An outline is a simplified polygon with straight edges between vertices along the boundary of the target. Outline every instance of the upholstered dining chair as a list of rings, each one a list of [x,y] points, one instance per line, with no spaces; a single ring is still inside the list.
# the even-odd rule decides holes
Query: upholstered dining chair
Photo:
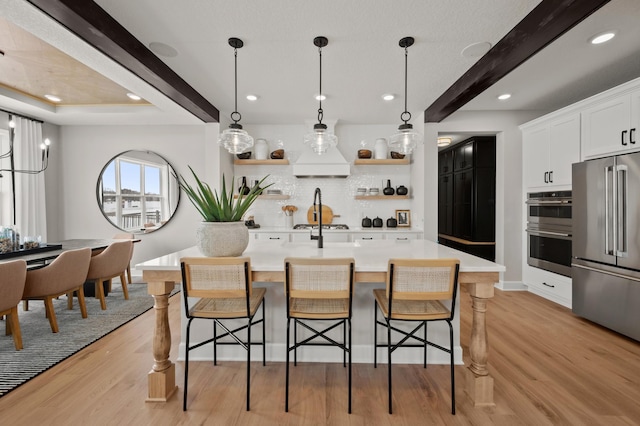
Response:
[[[77,293],[82,317],[86,319],[87,313],[83,288],[90,262],[91,251],[88,247],[83,249],[71,250],[62,253],[49,264],[39,269],[32,269],[27,272],[25,288],[22,296],[22,300],[43,300],[53,334],[58,332],[58,326],[53,303],[53,299],[64,294],[70,294]]]
[[[389,259],[386,289],[377,289],[373,291],[375,299],[374,330],[374,367],[377,367],[377,347],[386,347],[388,357],[388,400],[389,414],[392,414],[392,352],[401,347],[422,347],[424,368],[427,368],[427,345],[431,346],[450,354],[451,394],[451,412],[455,415],[455,387],[453,334],[452,321],[454,317],[455,305],[458,283],[459,259]],[[427,340],[427,322],[443,321],[448,324],[450,345],[448,349]],[[377,325],[385,327],[387,334],[387,343],[378,343]],[[418,324],[410,331],[403,330],[397,326],[397,322],[409,322]],[[397,343],[392,342],[392,329],[403,336]],[[378,309],[382,313],[383,321],[378,320]],[[423,338],[416,335],[423,328]]]
[[[253,288],[250,261],[249,257],[206,257],[204,258],[181,258],[183,294],[186,315],[188,319],[187,326],[185,354],[183,410],[186,411],[187,405],[189,352],[209,343],[213,343],[213,364],[217,365],[217,344],[238,344],[247,351],[246,400],[246,410],[250,411],[250,375],[251,345],[262,345],[262,361],[265,366],[265,307],[264,301],[266,288]],[[190,329],[193,319],[213,321],[213,338],[190,346]],[[251,327],[262,323],[262,342],[252,341]],[[230,320],[246,320],[245,324],[238,327],[228,327]],[[257,320],[254,317],[262,305],[262,318]],[[246,339],[236,333],[246,330]],[[191,305],[190,298],[199,298]],[[218,336],[218,327],[225,331]],[[232,340],[220,340],[229,336]]]
[[[289,257],[284,259],[287,325],[286,348],[286,359],[285,412],[289,411],[289,366],[290,352],[294,351],[294,366],[297,366],[297,349],[302,346],[337,346],[343,351],[343,364],[346,368],[348,355],[348,412],[351,413],[352,403],[352,349],[351,327],[353,286],[355,277],[355,262],[353,258],[299,258]],[[342,325],[342,343],[327,334],[331,330],[338,328]],[[298,342],[298,325],[309,331],[312,335]],[[319,320],[324,324],[332,323],[319,331],[308,324]],[[294,326],[294,342],[290,343],[290,326],[292,318]]]
[[[119,277],[121,282],[124,298],[128,301],[128,291],[125,273],[130,261],[133,242],[131,240],[112,242],[107,248],[100,253],[91,257],[89,268],[86,278],[87,283],[95,282],[95,295],[100,299],[101,309],[106,311],[105,286],[109,289],[112,278]]]
[[[132,283],[131,268],[130,266],[133,253],[134,249],[134,245],[132,243],[131,248],[129,263],[126,269],[126,276],[128,281],[128,285]],[[113,239],[117,239],[132,240],[136,237],[133,233],[119,233],[114,235]]]
[[[10,262],[0,264],[0,316],[6,315],[6,335],[12,334],[16,351],[23,349],[23,345],[17,307],[22,297],[25,285],[26,274],[27,272],[25,260],[15,260]]]

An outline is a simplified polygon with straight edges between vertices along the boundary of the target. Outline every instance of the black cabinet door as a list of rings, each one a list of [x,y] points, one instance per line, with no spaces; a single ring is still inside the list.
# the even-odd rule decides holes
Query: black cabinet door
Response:
[[[475,142],[471,141],[466,143],[462,143],[457,147],[453,150],[454,156],[454,171],[457,171],[467,169],[473,167],[474,150],[475,148],[474,143]]]
[[[473,169],[454,173],[454,185],[453,228],[453,236],[471,241],[473,237],[473,190],[474,186]]]
[[[438,193],[438,234],[452,235],[453,229],[453,175],[450,173],[445,175],[439,176]]]
[[[441,153],[440,153],[438,158],[439,170],[438,174],[440,175],[453,172],[453,151],[446,151]]]

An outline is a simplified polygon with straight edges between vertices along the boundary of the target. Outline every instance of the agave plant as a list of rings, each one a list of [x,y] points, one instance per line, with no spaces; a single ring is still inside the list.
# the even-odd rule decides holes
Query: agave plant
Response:
[[[241,192],[235,199],[233,193],[233,184],[227,189],[224,174],[222,178],[222,187],[220,195],[216,190],[212,190],[208,184],[199,178],[190,166],[189,167],[196,182],[195,188],[188,183],[182,175],[175,175],[179,184],[203,218],[205,222],[233,222],[240,221],[245,213],[263,191],[272,184],[262,187],[261,186],[267,176],[258,182],[258,184],[251,188],[249,193],[244,196]]]

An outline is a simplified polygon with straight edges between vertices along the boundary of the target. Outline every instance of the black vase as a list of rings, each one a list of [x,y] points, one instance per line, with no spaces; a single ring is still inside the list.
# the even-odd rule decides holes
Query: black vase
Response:
[[[247,184],[246,178],[247,177],[243,176],[241,185],[238,190],[239,194],[245,195],[249,194],[250,190],[250,189]]]
[[[383,226],[383,221],[381,218],[377,217],[372,221],[373,223],[373,227],[380,228]]]
[[[397,195],[407,195],[408,193],[408,188],[403,185],[401,185],[397,187],[396,191]]]
[[[383,189],[383,194],[386,195],[394,195],[395,191],[393,187],[391,187],[390,181],[388,178],[387,182],[387,186]]]
[[[396,228],[397,226],[397,221],[395,218],[391,217],[387,219],[386,224],[387,228]]]
[[[370,218],[366,217],[362,219],[362,227],[365,228],[370,228],[372,225],[372,221]]]

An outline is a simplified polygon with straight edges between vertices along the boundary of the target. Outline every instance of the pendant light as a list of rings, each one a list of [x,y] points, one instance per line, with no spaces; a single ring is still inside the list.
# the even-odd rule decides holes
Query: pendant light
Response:
[[[229,117],[234,121],[229,126],[229,128],[221,133],[218,141],[219,145],[223,146],[230,154],[239,154],[254,146],[254,139],[244,130],[239,122],[241,119],[241,115],[237,110],[237,49],[243,48],[243,42],[241,39],[232,37],[228,41],[229,45],[234,48],[235,76],[234,75],[235,85],[234,95],[235,101],[235,108]]]
[[[407,74],[408,48],[414,44],[414,37],[404,37],[399,42],[399,46],[405,49],[405,90],[404,94],[405,104],[405,109],[401,116],[401,120],[404,122],[398,128],[398,132],[390,137],[388,144],[391,150],[404,154],[411,154],[416,147],[418,143],[422,143],[423,139],[422,135],[419,133],[414,131],[412,124],[407,123],[411,118],[411,114],[407,109]]]
[[[338,141],[336,136],[330,132],[327,131],[327,126],[322,123],[323,114],[322,103],[323,92],[322,91],[322,48],[328,44],[328,38],[321,36],[314,38],[314,45],[318,47],[320,68],[319,79],[320,83],[319,88],[319,94],[318,98],[319,102],[318,117],[318,123],[314,125],[313,130],[314,131],[304,136],[304,143],[310,146],[313,151],[317,154],[320,155],[326,152],[328,148],[336,146]]]

